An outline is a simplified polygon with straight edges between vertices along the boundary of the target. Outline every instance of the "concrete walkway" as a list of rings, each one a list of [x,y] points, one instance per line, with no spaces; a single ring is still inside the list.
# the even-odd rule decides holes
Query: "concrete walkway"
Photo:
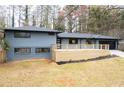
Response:
[[[110,50],[111,54],[114,55],[121,57],[124,57],[124,52],[119,50]]]

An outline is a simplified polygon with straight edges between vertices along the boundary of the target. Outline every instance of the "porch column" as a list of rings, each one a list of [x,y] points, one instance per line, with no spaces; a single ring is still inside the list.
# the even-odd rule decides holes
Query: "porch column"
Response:
[[[96,49],[99,49],[99,40],[96,40]]]
[[[117,39],[115,48],[118,49],[118,41]]]

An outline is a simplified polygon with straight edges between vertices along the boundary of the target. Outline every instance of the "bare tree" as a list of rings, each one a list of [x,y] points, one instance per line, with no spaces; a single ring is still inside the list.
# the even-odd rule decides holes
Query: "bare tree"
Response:
[[[15,6],[13,4],[12,9],[12,27],[16,26],[15,25]]]
[[[24,25],[27,26],[29,25],[29,15],[28,17],[29,8],[27,4],[25,7],[25,21]]]
[[[5,6],[0,6],[0,29],[3,29],[6,25],[6,21],[5,23],[6,17],[6,11],[4,7]]]
[[[32,15],[32,26],[36,26],[36,19],[34,15]]]
[[[21,24],[22,18],[23,6],[22,5],[18,5],[18,25],[20,28]]]

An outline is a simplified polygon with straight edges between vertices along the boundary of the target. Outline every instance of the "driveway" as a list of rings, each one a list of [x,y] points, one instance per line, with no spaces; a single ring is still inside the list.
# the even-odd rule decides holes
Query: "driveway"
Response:
[[[119,50],[110,50],[111,54],[114,55],[121,57],[124,57],[124,52]]]

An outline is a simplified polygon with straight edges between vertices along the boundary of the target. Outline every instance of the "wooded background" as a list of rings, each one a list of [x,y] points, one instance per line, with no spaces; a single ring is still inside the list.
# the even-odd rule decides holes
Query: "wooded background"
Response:
[[[65,5],[64,7],[56,5],[33,5],[9,5],[7,6],[0,6],[0,29],[2,29],[6,27],[12,27],[29,26],[33,26],[42,27],[60,30],[63,31],[73,32],[92,33],[106,35],[114,36],[119,37],[124,39],[124,9],[119,6],[107,5],[109,6],[95,6],[77,5]]]

